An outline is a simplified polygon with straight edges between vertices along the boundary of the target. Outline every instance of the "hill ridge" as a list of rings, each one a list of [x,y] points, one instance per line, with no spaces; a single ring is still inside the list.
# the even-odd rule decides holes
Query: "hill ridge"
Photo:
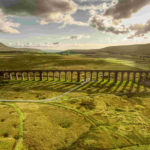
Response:
[[[5,44],[1,43],[0,44],[0,52],[42,52],[42,51],[38,49],[26,48],[17,48],[6,46]]]
[[[109,55],[110,56],[118,55],[122,55],[143,56],[150,55],[150,43],[146,44],[141,44],[127,45],[115,46],[111,46],[99,49],[82,50],[81,49],[79,50],[73,50],[75,49],[64,51],[65,52],[61,52],[61,54],[83,54],[87,55],[100,56],[100,55],[105,56]]]

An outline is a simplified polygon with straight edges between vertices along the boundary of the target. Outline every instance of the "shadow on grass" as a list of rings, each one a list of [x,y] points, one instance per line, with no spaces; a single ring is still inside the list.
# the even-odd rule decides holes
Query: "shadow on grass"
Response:
[[[140,89],[140,83],[138,82],[136,90],[137,93],[139,93]]]
[[[106,93],[110,93],[115,86],[116,84],[112,81],[113,82],[109,82],[109,83],[106,88],[105,88],[103,92]]]
[[[102,92],[102,90],[106,89],[110,82],[107,80],[105,81],[101,81],[98,86],[97,90],[95,90],[95,93]]]
[[[120,81],[119,84],[118,82],[115,88],[112,92],[112,93],[116,93],[121,86],[122,86],[123,82]]]
[[[122,94],[122,95],[128,93],[129,95],[141,93],[146,93],[150,92],[150,90],[147,88],[138,83],[128,82],[124,81],[124,82],[119,81],[116,83],[115,84],[113,80],[107,81],[109,80],[106,80],[97,82],[96,81],[88,82],[77,90],[75,91],[78,92],[84,92],[89,94],[108,93],[113,93],[117,95]],[[42,90],[54,92],[64,92],[68,91],[73,88],[79,85],[80,85],[80,83],[67,81],[68,82],[62,81],[57,81],[59,80],[52,81],[54,80],[46,81],[31,81],[33,80],[27,81],[19,81],[13,80],[15,81],[1,81],[0,84],[0,90],[7,91],[23,91],[28,92],[26,91],[31,90],[42,91]]]
[[[67,82],[61,81],[62,82],[56,81],[2,81],[4,82],[0,82],[0,90],[7,91],[13,91],[17,92],[22,91],[22,92],[24,91],[26,92],[30,90],[40,91],[42,90],[46,91],[50,91],[55,92],[55,91],[60,92],[65,92],[79,85],[76,83]]]
[[[134,87],[134,84],[136,83],[132,82],[131,83],[129,90],[129,94],[130,92],[131,94]]]
[[[124,92],[126,89],[129,83],[130,82],[125,81],[125,83],[122,88],[121,91],[122,92]]]
[[[148,92],[148,89],[142,85],[137,83],[134,83],[130,81],[130,82],[125,81],[123,82],[119,81],[116,83],[115,83],[111,80],[112,81],[104,80],[106,81],[96,82],[90,82],[82,87],[83,88],[79,88],[81,89],[77,91],[80,92],[87,92],[89,94],[107,93],[110,93],[118,95],[121,94],[119,95],[123,95],[130,94],[128,95],[137,94],[141,94],[150,92],[150,89]]]

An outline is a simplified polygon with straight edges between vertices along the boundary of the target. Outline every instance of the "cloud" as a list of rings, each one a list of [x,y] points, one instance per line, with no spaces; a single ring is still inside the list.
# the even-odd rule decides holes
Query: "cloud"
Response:
[[[116,34],[130,34],[129,37],[130,38],[138,37],[143,36],[148,32],[150,32],[150,20],[142,24],[138,24],[134,22],[136,17],[134,15],[141,11],[142,8],[146,8],[146,5],[150,4],[150,0],[119,0],[117,4],[112,7],[108,8],[105,12],[99,15],[93,13],[93,17],[92,15],[89,20],[89,24],[93,27],[99,30]],[[129,20],[127,22],[126,24],[125,20]],[[142,15],[141,15],[142,17],[144,16]]]
[[[0,32],[9,33],[13,34],[17,34],[20,32],[15,28],[19,27],[19,24],[18,23],[14,23],[8,20],[7,17],[9,16],[3,15],[5,14],[1,11],[3,10],[0,10]]]
[[[83,37],[80,35],[75,35],[68,37],[73,40],[76,39],[81,39]]]
[[[50,22],[62,22],[66,21],[63,19],[67,17],[65,16],[70,16],[70,14],[74,13],[76,11],[76,7],[77,7],[73,1],[69,0],[37,0],[37,6],[35,14],[36,16],[40,16],[41,18],[41,22],[49,23]]]
[[[47,24],[52,22],[59,23],[69,24],[73,24],[81,26],[87,25],[87,24],[82,22],[76,21],[72,17],[71,15],[76,12],[77,8],[77,5],[72,1],[74,0],[1,0],[0,3],[0,7],[3,9],[4,13],[14,15],[30,15],[40,17],[41,21],[40,22],[41,25]]]
[[[71,13],[75,11],[76,10],[76,6],[74,2],[71,0],[1,0],[0,3],[0,5],[6,13],[18,15],[19,13],[22,14],[27,14],[41,16],[45,16],[52,13]]]
[[[67,40],[68,39],[75,40],[79,40],[83,38],[90,38],[90,36],[89,35],[85,35],[79,34],[81,35],[74,35],[63,37],[62,40]]]
[[[90,10],[88,11],[93,10],[95,10],[103,12],[104,11],[108,8],[115,5],[117,2],[117,0],[108,0],[110,1],[105,0],[101,1],[99,0],[93,1],[95,0],[85,1],[83,2],[89,2],[85,4],[81,3],[83,1],[80,0],[80,2],[78,6],[78,9],[81,10]]]
[[[112,7],[105,12],[104,15],[105,16],[112,16],[114,20],[115,19],[119,19],[130,18],[133,14],[137,12],[142,8],[147,5],[150,4],[150,0],[119,0],[119,2],[113,7]]]
[[[63,17],[61,22],[63,22],[63,25],[58,28],[63,28],[67,26],[65,25],[71,25],[84,26],[88,26],[88,23],[83,22],[74,20],[74,18],[73,18],[69,15],[67,15]]]
[[[107,17],[99,15],[94,15],[96,16],[92,16],[89,20],[89,24],[95,28],[101,31],[110,32],[116,34],[121,34],[128,33],[128,29],[126,29],[124,25],[118,25],[114,24],[112,19],[111,17]]]
[[[90,36],[88,35],[74,35],[70,36],[70,39],[75,40],[73,39],[78,40],[84,38],[90,38]]]
[[[129,38],[131,39],[135,37],[135,36],[138,37],[144,37],[145,34],[149,32],[150,32],[150,20],[149,20],[145,23],[147,24],[138,24],[132,25],[130,26],[130,30],[134,31],[134,32]]]
[[[57,45],[59,44],[59,42],[55,42],[52,44]]]

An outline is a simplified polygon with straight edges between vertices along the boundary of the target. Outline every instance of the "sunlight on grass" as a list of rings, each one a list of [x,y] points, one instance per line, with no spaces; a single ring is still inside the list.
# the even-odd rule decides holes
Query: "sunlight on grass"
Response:
[[[0,149],[3,150],[11,150],[13,149],[18,150],[18,145],[21,148],[19,145],[22,145],[23,147],[22,141],[21,143],[23,137],[22,132],[23,132],[22,125],[21,123],[20,125],[19,117],[18,113],[11,104],[6,104],[0,103],[0,134]]]
[[[135,62],[130,60],[131,61],[127,60],[123,60],[114,58],[106,58],[103,60],[107,60],[105,61],[114,63],[123,64],[124,64],[128,66],[135,67],[136,65],[136,63]]]
[[[150,140],[150,88],[138,83],[138,81],[135,83],[128,81],[120,82],[120,74],[118,77],[118,82],[114,84],[114,79],[112,74],[110,81],[107,80],[108,76],[106,73],[103,81],[101,73],[99,76],[100,80],[97,82],[93,81],[87,83],[76,90],[52,102],[42,104],[30,103],[7,103],[7,105],[0,104],[0,150],[20,150],[23,146],[23,150],[96,150],[100,149],[131,150],[149,150]],[[100,58],[88,57],[80,55],[68,55],[70,56],[54,54],[36,54],[0,54],[1,61],[0,68],[5,70],[38,69],[77,69],[120,70],[132,70],[143,69],[144,64],[139,64],[134,60],[127,60],[112,58]],[[73,81],[71,84],[69,76],[67,81],[58,81],[58,74],[56,74],[54,82],[51,75],[48,82],[45,75],[44,76],[44,81],[39,81],[39,77],[37,74],[37,80],[33,82],[33,77],[29,82],[25,77],[25,81],[21,81],[21,75],[18,81],[14,80],[10,81],[4,80],[0,82],[0,99],[29,100],[39,100],[48,99],[60,95],[81,84],[76,82],[77,76],[73,74]],[[84,74],[82,74],[82,79],[84,79]],[[86,77],[90,78],[89,73]],[[92,76],[96,79],[94,75]]]
[[[105,59],[100,58],[101,60],[105,60],[106,62],[113,63],[117,64],[124,65],[137,68],[142,69],[149,69],[148,66],[146,67],[142,65],[138,64],[134,61],[130,60],[125,60],[114,58],[103,58]]]
[[[86,122],[83,117],[68,110],[55,106],[48,105],[44,104],[31,104],[33,105],[27,104],[17,104],[21,109],[24,113],[25,117],[24,126],[24,139],[25,145],[28,149],[49,150],[49,148],[54,149],[62,147],[68,146],[74,142],[77,138],[88,130],[90,126],[90,123]]]

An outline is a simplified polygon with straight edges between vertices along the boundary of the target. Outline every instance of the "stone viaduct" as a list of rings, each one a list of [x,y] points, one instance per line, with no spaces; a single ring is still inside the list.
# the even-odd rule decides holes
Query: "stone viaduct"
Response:
[[[41,80],[39,81],[47,80],[49,81],[50,79],[54,81],[56,80],[59,81],[66,81],[75,82],[88,81],[86,80],[93,81],[105,81],[103,80],[114,81],[115,83],[118,81],[122,82],[125,81],[130,82],[128,81],[136,82],[140,82],[149,79],[150,71],[143,71],[121,70],[22,70],[18,71],[0,71],[0,77],[1,75],[3,79],[14,80]]]

